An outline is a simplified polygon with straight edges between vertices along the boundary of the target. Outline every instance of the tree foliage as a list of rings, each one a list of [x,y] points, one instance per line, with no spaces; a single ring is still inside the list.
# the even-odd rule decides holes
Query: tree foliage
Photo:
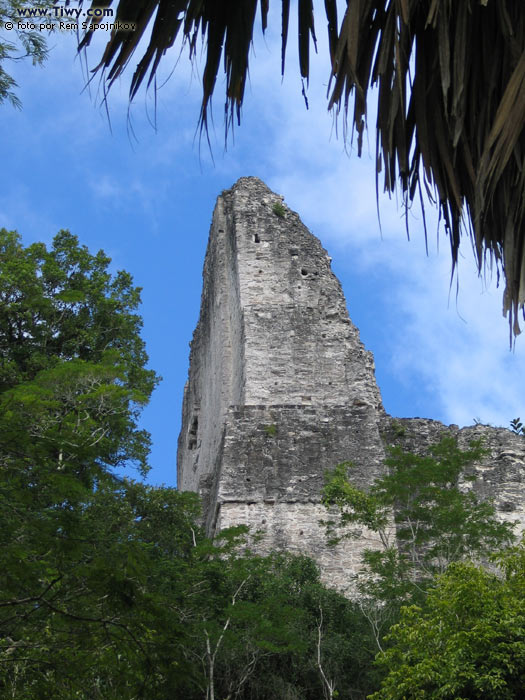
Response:
[[[148,437],[138,426],[139,413],[158,379],[147,364],[137,309],[141,295],[126,272],[109,273],[109,260],[102,251],[93,256],[69,232],[60,232],[49,249],[41,243],[24,248],[15,232],[0,231],[0,669],[0,696],[16,700],[43,700],[52,697],[80,700],[129,700],[176,697],[188,700],[319,700],[360,700],[377,690],[376,697],[427,697],[415,690],[432,688],[434,698],[518,698],[523,681],[523,547],[500,559],[504,580],[462,561],[469,557],[485,557],[510,537],[509,526],[496,522],[492,508],[458,486],[458,479],[483,452],[478,444],[465,451],[445,439],[422,457],[392,449],[386,474],[365,494],[347,481],[348,464],[336,468],[325,490],[325,502],[339,507],[341,525],[363,525],[379,533],[385,548],[365,554],[367,572],[358,603],[322,586],[317,566],[307,557],[285,553],[257,556],[247,549],[246,527],[231,528],[210,541],[200,528],[200,507],[196,495],[132,481],[121,469],[134,464],[143,472],[147,469]],[[394,695],[392,688],[414,688],[414,695]],[[419,602],[399,615],[400,605],[407,602]],[[385,640],[385,626],[397,622]],[[394,525],[398,547],[389,539]],[[374,666],[378,642],[383,652]]]
[[[270,700],[276,697],[316,699],[323,693],[323,673],[344,698],[361,698],[377,686],[372,665],[374,643],[357,606],[321,585],[317,568],[308,558],[283,554],[258,557],[246,550],[245,528],[230,529],[211,542],[200,529],[197,495],[152,487],[130,480],[121,469],[136,464],[143,473],[147,469],[148,436],[138,428],[139,413],[157,381],[147,362],[137,310],[141,295],[126,272],[109,273],[109,260],[102,251],[93,256],[69,232],[60,232],[49,249],[41,243],[24,247],[16,233],[0,231],[0,621],[0,697],[39,700],[55,697],[83,700],[135,700],[141,697],[183,697],[188,700],[229,698]]]
[[[157,380],[153,371],[146,368],[147,357],[140,337],[141,319],[135,312],[140,300],[140,290],[133,287],[130,275],[121,272],[112,277],[108,270],[110,261],[101,251],[93,257],[69,232],[59,232],[49,251],[42,243],[23,248],[17,233],[1,230],[0,237],[0,462],[1,576],[0,627],[4,641],[5,693],[27,697],[51,697],[56,686],[58,696],[71,697],[81,665],[87,661],[92,644],[101,667],[110,660],[119,642],[129,649],[128,659],[138,655],[132,627],[123,613],[133,602],[137,588],[137,552],[122,524],[132,511],[124,506],[112,470],[133,464],[146,471],[150,436],[138,427],[139,410],[146,403]],[[120,686],[118,691],[109,690],[100,697],[128,697]]]
[[[147,357],[140,333],[142,321],[135,312],[140,302],[140,289],[134,288],[130,274],[121,271],[112,277],[108,270],[110,259],[101,251],[93,257],[68,231],[59,232],[49,252],[42,243],[23,248],[17,233],[0,230],[0,392],[2,431],[0,446],[6,456],[12,455],[16,463],[22,459],[30,471],[48,463],[66,472],[70,469],[92,475],[101,466],[115,468],[134,461],[141,470],[146,470],[150,436],[136,426],[141,408],[147,402],[157,380],[154,372],[146,368]]]
[[[182,559],[191,547],[192,512],[197,506],[186,496],[166,489],[161,492],[132,482],[119,487],[113,479],[100,479],[96,490],[85,488],[78,503],[69,502],[67,511],[58,507],[57,499],[81,495],[79,484],[72,479],[59,485],[57,480],[46,484],[50,502],[47,508],[39,504],[26,505],[24,523],[19,522],[20,490],[15,483],[2,489],[2,497],[19,496],[7,509],[2,501],[2,512],[6,512],[2,530],[2,599],[0,604],[1,660],[4,673],[0,685],[3,697],[26,698],[62,697],[128,699],[135,698],[159,685],[155,668],[170,653],[177,659],[177,651],[184,642],[185,632],[179,618],[166,606],[165,585],[167,558],[156,535],[148,536],[145,532],[148,523],[167,538],[172,537],[171,549]],[[181,684],[191,672],[183,667],[179,669]]]
[[[33,9],[36,5],[28,0],[0,0],[0,103],[9,102],[16,108],[21,108],[21,102],[14,90],[18,87],[16,81],[4,68],[5,63],[22,60],[27,58],[31,59],[33,65],[42,65],[46,60],[48,53],[47,44],[44,33],[38,30],[18,28],[18,22],[23,20],[23,12],[27,9]],[[38,7],[43,9],[53,7],[53,0],[39,0]],[[8,31],[5,25],[9,22],[13,25]]]
[[[326,522],[332,540],[356,536],[355,525],[365,527],[376,534],[380,544],[378,548],[365,550],[363,557],[364,568],[358,585],[362,594],[379,604],[379,611],[386,614],[390,606],[397,610],[402,601],[418,599],[433,581],[436,575],[444,572],[452,562],[487,559],[492,553],[513,541],[512,524],[498,521],[493,504],[478,498],[468,483],[475,480],[471,466],[486,453],[479,442],[473,442],[468,450],[461,450],[452,437],[445,437],[430,448],[425,456],[404,451],[399,447],[391,447],[385,463],[388,472],[375,480],[368,493],[351,485],[351,464],[345,462],[328,474],[322,502],[329,508],[335,508],[337,518]],[[460,477],[465,483],[461,488]]]
[[[519,334],[518,311],[525,303],[525,208],[522,201],[525,188],[525,18],[521,4],[510,0],[475,0],[466,3],[449,0],[349,0],[341,23],[338,19],[336,0],[325,1],[330,53],[329,107],[343,115],[345,127],[349,111],[353,129],[357,132],[359,154],[366,123],[369,87],[377,86],[376,156],[377,178],[383,174],[385,191],[392,193],[399,181],[407,213],[415,199],[422,201],[423,191],[436,201],[450,239],[453,267],[457,264],[462,225],[469,232],[480,272],[487,258],[501,266],[506,282],[503,305],[512,333]],[[152,22],[151,33],[131,80],[130,96],[132,100],[145,78],[151,84],[163,56],[181,34],[192,59],[196,56],[200,34],[206,46],[200,123],[206,129],[211,99],[223,57],[226,87],[225,110],[227,125],[240,118],[256,16],[259,7],[263,33],[268,25],[268,0],[242,2],[178,0],[171,3],[143,1],[133,3],[108,0],[107,5],[116,4],[116,19],[136,23],[135,32],[113,32],[96,69],[104,71],[109,88],[125,70]],[[308,82],[311,41],[316,46],[313,0],[298,0],[299,70],[302,80]],[[290,0],[282,0],[282,73],[284,69],[290,22]],[[88,45],[93,34],[89,30],[80,43],[80,49]]]
[[[525,680],[525,549],[522,545],[500,559],[504,575],[496,575],[472,564],[460,563],[451,564],[446,573],[439,576],[435,587],[431,589],[423,606],[412,606],[403,609],[400,622],[391,629],[388,636],[391,646],[384,654],[378,656],[378,663],[388,672],[380,691],[370,696],[372,700],[414,700],[421,698],[448,700],[517,700],[522,697]]]
[[[241,550],[244,529],[225,531],[215,543],[205,539],[195,521],[199,505],[194,494],[101,478],[96,489],[85,488],[79,504],[56,516],[57,500],[46,509],[26,499],[23,524],[19,521],[21,490],[16,482],[2,485],[2,592],[0,599],[0,661],[3,671],[0,687],[1,696],[29,700],[52,697],[90,699],[131,700],[138,697],[251,698],[299,697],[316,700],[323,690],[317,664],[318,627],[322,618],[320,645],[323,668],[344,698],[361,698],[374,687],[373,640],[356,605],[320,585],[317,568],[309,559],[282,554],[262,558]],[[58,500],[66,495],[49,483],[48,494]]]

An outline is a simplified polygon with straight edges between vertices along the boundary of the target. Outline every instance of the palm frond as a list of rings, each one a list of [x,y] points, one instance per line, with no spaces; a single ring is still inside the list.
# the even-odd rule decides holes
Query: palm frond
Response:
[[[509,318],[511,336],[519,334],[518,315],[525,303],[525,5],[514,0],[349,0],[339,28],[336,0],[325,0],[331,67],[329,103],[356,130],[359,155],[366,121],[368,89],[378,86],[377,133],[377,171],[383,174],[385,191],[392,192],[399,183],[407,208],[422,191],[435,192],[450,241],[453,269],[457,265],[460,237],[465,230],[472,239],[479,270],[494,261],[505,277],[504,312]],[[259,6],[263,32],[267,25],[269,0],[119,0],[115,20],[136,23],[135,32],[113,31],[97,69],[103,71],[108,87],[122,74],[155,15],[147,47],[131,79],[130,96],[131,100],[146,78],[150,85],[161,59],[180,33],[194,57],[199,33],[207,43],[200,122],[204,129],[222,57],[226,76],[226,125],[240,118],[256,16]],[[308,83],[310,46],[315,39],[313,0],[298,0],[299,75]],[[282,0],[282,72],[284,68],[290,21],[290,0]],[[81,49],[89,44],[92,34],[88,32],[79,44]],[[110,6],[113,0],[95,0],[93,6]]]

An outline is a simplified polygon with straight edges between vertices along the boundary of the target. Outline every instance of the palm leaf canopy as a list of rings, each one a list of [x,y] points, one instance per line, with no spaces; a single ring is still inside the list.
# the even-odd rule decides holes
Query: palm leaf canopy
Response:
[[[505,278],[503,310],[509,319],[511,334],[519,334],[518,313],[525,310],[525,2],[519,0],[348,0],[344,15],[339,22],[336,0],[324,0],[328,29],[331,72],[328,107],[350,120],[361,152],[369,86],[377,85],[377,171],[383,179],[385,192],[392,192],[398,182],[407,207],[425,191],[438,199],[440,214],[450,238],[453,270],[457,262],[461,231],[466,230],[472,241],[480,271],[494,262]],[[259,15],[263,32],[267,27],[269,0],[119,0],[113,20],[136,24],[135,31],[113,30],[96,71],[102,71],[107,88],[124,72],[143,37],[152,28],[130,82],[131,100],[144,81],[150,85],[162,58],[180,34],[194,58],[200,36],[206,46],[200,125],[206,129],[209,107],[222,59],[226,80],[226,125],[240,119],[254,28]],[[313,0],[297,0],[300,75],[308,82],[310,46],[316,43]],[[290,0],[281,0],[282,66],[283,73],[290,21]],[[94,0],[93,7],[109,7],[114,0]],[[85,33],[79,48],[88,46],[93,32]]]

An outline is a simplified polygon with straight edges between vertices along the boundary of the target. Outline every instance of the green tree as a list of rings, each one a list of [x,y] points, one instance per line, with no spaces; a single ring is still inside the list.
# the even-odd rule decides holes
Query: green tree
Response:
[[[49,251],[42,243],[23,248],[17,233],[1,230],[0,235],[0,467],[1,573],[0,628],[8,645],[4,649],[15,679],[25,678],[23,668],[49,668],[49,650],[63,649],[55,658],[64,660],[64,681],[73,683],[77,666],[68,658],[76,647],[75,626],[80,635],[79,660],[86,657],[89,640],[106,631],[109,639],[118,633],[129,636],[130,625],[121,621],[118,608],[133,577],[129,572],[134,548],[117,526],[113,540],[107,535],[96,538],[100,525],[90,519],[96,505],[118,486],[112,470],[135,464],[143,473],[147,468],[149,435],[138,428],[138,417],[158,378],[146,366],[147,358],[140,335],[141,319],[135,312],[140,300],[140,290],[133,287],[130,275],[119,271],[113,278],[108,271],[110,261],[101,251],[94,257],[68,232],[59,233]],[[40,697],[40,687],[52,673],[45,670],[36,675],[34,697]],[[105,516],[109,529],[116,526],[109,507]],[[114,493],[113,510],[121,508],[121,499]],[[109,647],[100,642],[101,653]]]
[[[116,352],[126,371],[126,380],[132,388],[151,393],[154,382],[154,372],[144,370],[147,358],[140,334],[142,320],[135,312],[140,303],[140,289],[132,287],[132,279],[128,272],[119,271],[113,278],[108,269],[111,261],[102,250],[92,256],[85,246],[80,246],[76,237],[67,231],[61,231],[55,238],[49,252],[44,244],[36,243],[24,249],[18,234],[1,229],[0,234],[0,298],[3,304],[0,319],[0,348],[2,359],[1,390],[33,378],[38,371],[54,367],[58,360],[78,359],[83,361],[100,362],[105,351]]]
[[[27,58],[31,59],[33,65],[43,65],[48,55],[47,43],[44,32],[31,29],[18,29],[18,23],[24,19],[24,11],[35,9],[35,3],[28,0],[0,0],[0,104],[7,101],[17,108],[21,108],[21,103],[14,90],[18,86],[15,80],[4,68],[4,63],[19,61]],[[39,0],[38,7],[42,9],[51,8],[54,4],[53,0]],[[10,28],[6,28],[6,22]]]
[[[453,563],[444,574],[440,575],[422,606],[411,606],[403,609],[400,622],[391,629],[388,636],[391,646],[385,653],[378,655],[377,662],[387,673],[380,691],[370,696],[370,700],[415,700],[421,698],[448,700],[517,700],[522,697],[525,679],[525,549],[523,544],[500,558],[503,575],[495,574],[469,563]]]
[[[439,443],[431,447],[425,456],[403,451],[400,447],[391,447],[386,461],[387,473],[375,480],[367,493],[351,485],[351,463],[343,463],[328,475],[322,501],[329,508],[336,506],[337,519],[326,522],[331,540],[357,536],[355,526],[363,526],[376,533],[381,547],[364,551],[362,572],[358,579],[358,587],[363,597],[363,606],[369,601],[379,641],[380,630],[391,623],[403,602],[420,599],[437,574],[443,573],[452,562],[473,559],[482,560],[513,540],[512,524],[498,521],[491,502],[480,500],[472,489],[459,487],[460,476],[467,482],[475,480],[471,466],[486,453],[479,442],[473,442],[468,450],[460,450],[452,437],[444,437]]]
[[[90,466],[117,467],[134,461],[141,470],[146,470],[150,436],[137,428],[137,420],[158,379],[153,371],[146,368],[147,357],[140,333],[143,321],[135,312],[140,302],[140,288],[134,288],[130,274],[119,271],[113,278],[107,269],[111,261],[101,250],[94,257],[67,231],[59,232],[49,252],[42,243],[23,248],[17,233],[0,230],[0,396],[4,432],[0,445],[5,454],[26,455],[25,449],[47,451],[47,455],[65,467],[70,462],[86,470]],[[18,442],[24,443],[24,450],[20,449]]]
[[[221,697],[242,697],[245,690],[258,684],[258,667],[263,660],[287,652],[300,652],[304,646],[298,632],[298,624],[303,612],[292,606],[285,593],[281,574],[284,567],[278,558],[253,556],[247,553],[239,554],[239,537],[245,532],[236,530],[223,533],[219,542],[204,544],[201,552],[197,552],[191,567],[192,588],[197,591],[192,604],[192,611],[187,613],[193,640],[192,652],[204,670],[203,692],[211,699]]]
[[[325,0],[329,42],[329,107],[344,115],[345,135],[349,110],[360,153],[367,116],[369,88],[377,85],[377,173],[384,176],[384,191],[393,192],[399,181],[407,213],[414,201],[421,201],[424,190],[438,204],[450,240],[453,268],[457,264],[462,224],[472,241],[480,272],[487,259],[500,265],[505,280],[504,309],[508,314],[511,333],[519,334],[518,311],[525,308],[525,246],[523,193],[525,189],[525,26],[523,7],[514,0],[475,0],[466,3],[449,0],[348,0],[342,21],[338,21],[337,0]],[[206,128],[211,99],[224,52],[227,126],[240,119],[256,15],[259,6],[263,33],[267,27],[269,3],[265,0],[234,3],[223,0],[179,1],[168,7],[160,1],[108,2],[116,6],[116,19],[135,23],[137,31],[112,33],[101,58],[95,62],[110,88],[128,66],[132,53],[140,47],[144,51],[130,82],[130,100],[146,78],[150,85],[163,57],[179,35],[183,35],[191,60],[196,56],[198,36],[202,35],[206,54],[200,122]],[[299,70],[305,92],[309,76],[310,43],[316,45],[313,0],[298,0]],[[282,73],[284,68],[290,20],[290,0],[282,0]],[[87,47],[94,32],[87,32],[79,46]],[[142,41],[152,21],[152,31],[146,44]]]
[[[172,489],[158,489],[135,483],[101,478],[93,491],[86,489],[81,503],[69,509],[68,518],[52,518],[54,508],[29,509],[25,530],[18,529],[16,542],[4,539],[0,560],[4,571],[0,609],[0,659],[3,670],[0,686],[3,697],[31,699],[52,697],[129,699],[159,691],[168,685],[174,693],[192,686],[199,671],[186,661],[183,651],[190,641],[177,607],[189,589],[181,590],[180,573],[195,546],[197,502],[194,494],[181,494]],[[12,484],[10,495],[4,485],[3,495],[19,496],[18,484]]]
[[[322,667],[342,698],[360,698],[378,686],[371,682],[374,644],[362,615],[353,603],[320,585],[318,568],[307,558],[282,555],[258,557],[238,549],[244,542],[244,527],[227,531],[214,544],[206,539],[194,521],[199,510],[195,495],[102,477],[96,489],[85,492],[81,507],[70,510],[69,530],[56,533],[53,522],[46,523],[47,511],[35,508],[17,542],[5,537],[0,555],[0,566],[9,568],[9,594],[0,600],[0,662],[3,668],[0,695],[28,700],[52,697],[123,700],[141,697],[181,697],[191,700],[207,697],[269,700],[278,697],[318,700],[323,688],[317,660],[319,648]],[[5,497],[20,496],[17,483],[3,489]],[[32,575],[37,566],[42,586],[36,591]],[[0,513],[8,512],[3,502]]]
[[[245,527],[224,531],[213,543],[204,537],[198,524],[199,506],[195,495],[133,482],[120,469],[134,465],[143,473],[147,468],[148,436],[138,428],[137,419],[157,380],[147,363],[137,308],[141,298],[128,273],[109,274],[109,260],[102,252],[92,255],[69,232],[60,232],[49,249],[38,243],[24,248],[17,233],[0,231],[0,615],[0,695],[18,700],[40,700],[51,697],[80,700],[134,700],[139,697],[227,698],[268,700],[284,696],[315,700],[328,688],[338,689],[342,698],[359,698],[376,687],[369,678],[374,646],[361,614],[354,604],[320,585],[318,568],[307,558],[283,555],[255,556],[246,550]]]
[[[375,643],[367,622],[356,604],[335,591],[326,589],[320,582],[318,567],[308,557],[285,554],[273,554],[268,557],[243,557],[232,563],[236,572],[234,581],[246,581],[235,604],[224,609],[220,624],[216,624],[215,640],[224,630],[224,621],[230,619],[228,631],[217,657],[216,680],[217,697],[234,697],[237,691],[240,698],[266,700],[277,698],[300,698],[304,700],[317,700],[325,695],[327,687],[324,677],[333,689],[333,697],[349,700],[365,698],[366,693],[378,687],[377,673],[372,664],[375,653]],[[238,592],[239,586],[229,591]]]

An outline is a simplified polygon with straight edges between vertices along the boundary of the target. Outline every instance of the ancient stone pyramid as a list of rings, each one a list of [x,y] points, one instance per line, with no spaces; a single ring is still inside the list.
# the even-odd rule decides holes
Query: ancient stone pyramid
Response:
[[[361,532],[359,537],[329,549],[320,520],[327,515],[319,500],[326,470],[345,460],[353,461],[355,482],[363,487],[384,470],[385,445],[396,442],[413,451],[423,450],[446,431],[457,435],[461,445],[482,435],[493,454],[480,466],[476,488],[496,499],[500,511],[525,525],[525,441],[507,430],[478,426],[462,429],[426,419],[392,419],[385,413],[375,378],[372,354],[366,351],[349,317],[341,286],[331,270],[329,255],[292,210],[258,178],[245,177],[217,198],[204,267],[200,317],[191,345],[189,378],[185,389],[182,426],[178,448],[178,488],[202,493],[208,534],[235,524],[247,524],[263,533],[260,550],[281,549],[306,552],[319,562],[324,580],[342,589],[348,584],[349,576],[358,566],[362,549],[375,545],[371,533]]]

